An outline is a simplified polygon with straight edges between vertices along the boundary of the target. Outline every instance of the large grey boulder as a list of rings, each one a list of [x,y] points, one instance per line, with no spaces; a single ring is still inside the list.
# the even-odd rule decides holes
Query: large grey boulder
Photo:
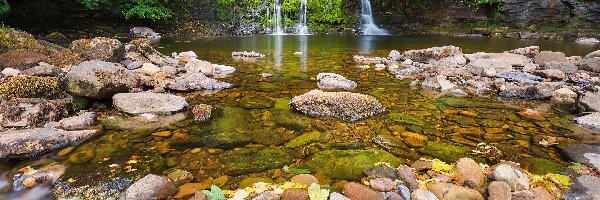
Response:
[[[81,63],[70,70],[67,74],[67,90],[71,93],[78,96],[82,96],[99,99],[107,99],[116,93],[127,92],[138,84],[138,80],[136,76],[120,64],[101,61],[99,60],[93,60]]]
[[[565,155],[572,161],[585,164],[593,168],[596,172],[600,172],[600,145],[580,144],[565,144],[558,146],[561,152],[561,154]]]
[[[552,99],[554,92],[560,86],[557,86],[545,83],[534,84],[532,83],[506,83],[500,87],[500,96],[505,98],[526,99],[530,100],[539,99]]]
[[[556,62],[568,62],[564,53],[560,52],[543,51],[541,52],[535,56],[534,61],[534,63],[544,66],[547,62],[555,61]]]
[[[461,65],[466,63],[466,59],[463,56],[461,48],[454,46],[444,46],[440,47],[434,47],[425,49],[405,51],[400,57],[400,59],[405,60],[409,60],[420,62],[424,62],[432,64],[441,65]],[[394,57],[398,57],[397,55],[393,55]]]
[[[161,176],[150,174],[137,181],[127,189],[125,193],[126,199],[165,199],[169,196],[174,194],[177,190],[176,186],[173,181],[169,178],[165,176]]]
[[[353,121],[379,114],[386,110],[376,98],[368,95],[346,92],[325,92],[318,90],[314,90],[296,97],[292,98],[289,104],[291,107],[307,115],[314,117],[334,117],[342,120]]]
[[[584,200],[591,199],[589,200],[596,199],[600,199],[600,178],[592,176],[586,174],[576,177],[573,181],[574,184],[571,186],[570,190],[563,195],[563,199],[586,199]]]
[[[600,131],[600,113],[598,112],[596,112],[591,114],[576,118],[575,119],[576,122],[581,125],[591,129],[594,130]]]
[[[69,48],[72,52],[78,55],[85,60],[99,60],[113,62],[117,62],[123,59],[125,54],[125,50],[124,46],[119,40],[102,37],[97,37],[92,39],[83,39],[77,40],[72,42]]]
[[[600,73],[600,57],[595,57],[593,58],[588,58],[581,60],[579,69],[589,71],[593,72]]]
[[[148,113],[153,114],[169,114],[177,112],[182,110],[188,106],[188,104],[184,98],[179,96],[169,94],[153,93],[120,93],[113,96],[113,103],[116,108],[126,113],[135,115]]]
[[[189,91],[212,90],[220,90],[230,88],[234,86],[229,83],[218,81],[220,80],[213,79],[206,76],[201,73],[193,73],[191,74],[186,74],[176,78],[170,83],[165,86],[169,89],[180,91]]]
[[[506,71],[513,71],[513,66],[517,66],[521,67],[531,62],[530,59],[525,56],[516,54],[506,53],[486,53],[481,52],[473,54],[466,54],[464,55],[469,62],[467,66],[469,68],[494,69],[498,73]]]
[[[341,75],[333,73],[319,73],[317,76],[317,80],[319,81],[317,84],[319,88],[324,89],[338,89],[351,90],[357,87],[357,83],[344,77]]]
[[[69,146],[74,146],[94,136],[97,132],[97,130],[67,131],[59,129],[43,128],[35,128],[37,129],[15,130],[0,133],[0,158],[15,158],[19,159],[35,157],[44,153]]]

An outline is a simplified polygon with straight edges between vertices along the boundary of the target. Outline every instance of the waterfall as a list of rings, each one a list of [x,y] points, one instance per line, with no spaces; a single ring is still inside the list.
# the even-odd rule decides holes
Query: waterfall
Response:
[[[296,25],[296,34],[299,35],[308,35],[307,18],[307,0],[301,0],[301,5],[299,11],[300,14],[299,19],[299,24]]]
[[[361,0],[361,11],[362,27],[363,35],[389,35],[388,31],[384,29],[378,27],[374,22],[373,16],[372,14],[371,5],[369,0]]]
[[[280,0],[275,0],[274,3],[273,19],[275,20],[275,26],[272,31],[273,33],[273,35],[285,35],[282,28],[281,27],[281,19],[282,21],[281,14],[281,5]]]

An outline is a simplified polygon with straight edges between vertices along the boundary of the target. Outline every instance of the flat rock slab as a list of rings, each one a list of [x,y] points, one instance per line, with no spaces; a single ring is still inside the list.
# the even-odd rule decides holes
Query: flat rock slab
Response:
[[[41,128],[10,131],[0,133],[0,158],[14,158],[18,159],[29,158],[37,156],[47,152],[68,146],[73,146],[85,140],[94,136],[97,132],[96,130],[68,131],[59,129]]]
[[[149,113],[154,114],[168,114],[180,111],[187,107],[188,103],[186,102],[185,98],[179,96],[167,94],[149,93],[120,93],[113,96],[113,103],[116,108],[126,113],[137,115],[140,114],[145,114]]]

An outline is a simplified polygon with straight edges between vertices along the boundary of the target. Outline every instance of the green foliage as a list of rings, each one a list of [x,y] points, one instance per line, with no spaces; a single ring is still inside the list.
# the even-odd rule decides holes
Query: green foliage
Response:
[[[0,0],[0,14],[4,14],[9,12],[10,8],[9,4],[8,4],[7,0]]]
[[[165,7],[164,2],[159,0],[127,0],[121,2],[121,6],[119,9],[123,16],[128,20],[134,18],[145,19],[149,19],[155,21],[163,21],[168,19],[172,17],[173,13],[169,8]]]
[[[226,199],[224,194],[222,190],[218,187],[214,185],[212,185],[210,189],[210,191],[206,190],[203,190],[202,193],[206,194],[209,200],[224,200]]]

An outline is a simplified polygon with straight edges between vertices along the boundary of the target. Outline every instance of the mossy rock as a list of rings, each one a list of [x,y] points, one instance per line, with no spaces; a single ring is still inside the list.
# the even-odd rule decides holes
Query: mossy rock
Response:
[[[439,108],[443,109],[448,108],[481,108],[498,109],[507,110],[518,111],[518,109],[513,107],[508,106],[501,103],[491,102],[486,102],[476,101],[470,98],[461,98],[448,96],[444,96],[435,100],[436,103],[438,107]]]
[[[8,52],[9,51],[18,49],[39,50],[44,48],[31,34],[14,29],[3,26],[0,29],[0,53]]]
[[[226,149],[244,146],[245,145],[251,143],[252,139],[244,134],[235,132],[225,132],[223,133],[218,133],[206,136],[203,139],[206,146],[213,148],[221,148]]]
[[[327,150],[316,153],[307,163],[310,170],[333,179],[354,180],[359,180],[364,176],[363,171],[370,168],[374,167],[376,163],[383,162],[390,163],[392,166],[397,167],[402,163],[401,159],[386,151],[370,149],[371,150]]]
[[[285,147],[288,148],[296,148],[303,147],[312,143],[316,142],[320,140],[321,133],[317,131],[311,131],[313,132],[305,133],[293,139],[287,143],[286,143]]]
[[[6,99],[15,98],[56,98],[64,95],[64,91],[62,85],[60,81],[57,77],[47,77],[25,76],[19,76],[15,77],[11,77],[0,81],[0,98]]]
[[[291,106],[290,108],[289,104],[291,100],[292,99],[286,98],[279,98],[281,99],[277,99],[275,102],[274,108],[276,109],[285,110],[291,110]]]
[[[272,112],[273,112],[274,120],[277,126],[286,128],[302,132],[310,126],[310,124],[313,124],[314,120],[313,118],[294,112],[291,110],[285,110],[273,109]]]
[[[258,82],[257,85],[256,89],[257,91],[268,92],[272,92],[276,91],[280,89],[280,88],[281,87],[274,83],[264,82]]]
[[[411,126],[412,125],[424,128],[433,128],[433,126],[432,125],[416,116],[403,113],[391,113],[386,116],[387,120],[385,120],[389,123],[394,123]]]
[[[518,161],[518,163],[520,163],[523,168],[533,174],[540,175],[544,175],[550,173],[559,173],[563,171],[564,171],[564,166],[560,165],[560,164],[553,161],[541,158],[524,158]]]
[[[237,106],[242,108],[249,109],[265,109],[270,108],[274,106],[274,102],[270,99],[265,97],[261,97],[259,96],[260,97],[244,98],[242,99],[237,102]]]
[[[437,142],[433,142],[429,141],[424,147],[419,150],[419,152],[433,157],[449,163],[454,163],[459,159],[467,156],[470,151],[468,148],[447,143]]]
[[[227,154],[223,156],[220,160],[221,163],[224,163],[224,173],[228,175],[235,176],[243,175],[247,174],[263,172],[268,170],[281,168],[286,165],[288,165],[293,162],[293,157],[288,151],[279,149],[266,149],[262,150],[248,149],[241,149],[243,150],[234,151]]]
[[[266,129],[252,130],[249,131],[245,134],[250,137],[253,143],[261,144],[269,146],[270,145],[280,145],[285,143],[285,142],[284,138],[280,135],[276,133],[273,130],[265,128]]]
[[[248,123],[247,116],[251,115],[248,111],[240,108],[228,107],[221,108],[217,118],[211,122],[210,127],[212,132],[217,133],[234,132],[236,128],[244,128]]]

